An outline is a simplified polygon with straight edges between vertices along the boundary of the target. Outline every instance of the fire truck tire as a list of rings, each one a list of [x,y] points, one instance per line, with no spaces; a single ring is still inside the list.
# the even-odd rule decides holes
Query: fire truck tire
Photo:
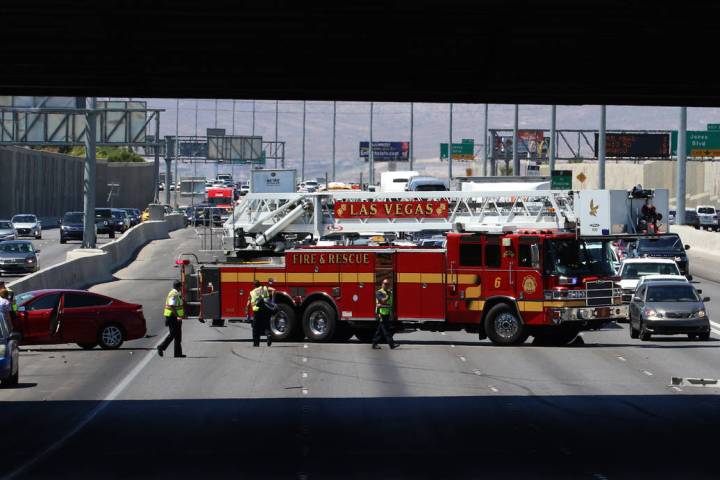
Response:
[[[270,331],[274,341],[285,341],[294,338],[297,334],[297,330],[299,330],[296,324],[296,318],[294,309],[289,305],[282,303],[277,303],[278,311],[270,320]]]
[[[354,330],[355,337],[362,343],[371,343],[373,339],[375,333],[374,329],[364,328],[362,329],[358,329]]]
[[[489,338],[493,344],[502,346],[509,345],[515,345],[523,343],[528,337],[525,326],[514,310],[508,305],[503,302],[492,307],[485,317],[485,330]]]
[[[327,342],[333,339],[336,328],[336,313],[333,307],[323,300],[319,300],[310,304],[305,310],[302,323],[305,336],[310,340],[316,342]]]

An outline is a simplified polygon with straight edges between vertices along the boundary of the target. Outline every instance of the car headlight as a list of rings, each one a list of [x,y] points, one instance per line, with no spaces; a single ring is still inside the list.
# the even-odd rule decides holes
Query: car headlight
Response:
[[[696,316],[699,318],[705,318],[706,316],[706,311],[703,309],[701,309],[696,312]]]
[[[30,264],[34,263],[35,260],[32,258],[27,258],[26,261],[26,263]]]
[[[683,260],[683,258],[681,257],[676,256],[675,258],[674,256],[674,261],[679,262]]]
[[[657,310],[649,308],[645,308],[643,314],[649,319],[654,319],[663,318],[663,312],[661,312]]]
[[[5,344],[0,344],[0,358],[4,358],[6,354],[7,350],[7,348]]]
[[[108,224],[108,222],[107,221],[103,221],[103,223],[106,227]]]

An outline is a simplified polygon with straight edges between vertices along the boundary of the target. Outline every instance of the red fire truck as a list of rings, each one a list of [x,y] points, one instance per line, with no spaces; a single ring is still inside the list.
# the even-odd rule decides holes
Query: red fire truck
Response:
[[[353,334],[362,341],[370,341],[375,319],[375,293],[384,279],[389,279],[394,293],[394,319],[399,329],[437,331],[464,330],[489,339],[496,345],[513,345],[522,343],[531,335],[541,342],[563,344],[573,339],[580,330],[592,328],[627,316],[627,307],[623,306],[612,263],[611,240],[578,237],[575,233],[528,229],[494,233],[447,233],[445,248],[430,248],[387,246],[365,246],[301,247],[245,261],[199,265],[180,258],[187,299],[197,306],[197,315],[215,322],[246,321],[248,296],[255,280],[271,284],[276,290],[275,300],[280,308],[270,327],[276,340],[307,338],[319,342],[349,339]]]
[[[234,189],[229,187],[212,187],[207,189],[207,203],[213,207],[224,208],[228,209],[233,207],[235,198]]]

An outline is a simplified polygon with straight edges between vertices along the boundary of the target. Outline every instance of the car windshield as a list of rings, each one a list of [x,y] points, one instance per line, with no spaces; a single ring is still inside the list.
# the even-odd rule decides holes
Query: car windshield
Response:
[[[23,293],[16,295],[15,299],[16,303],[18,306],[23,304],[36,297],[36,294],[32,292],[27,292],[29,293]]]
[[[37,218],[31,215],[19,215],[14,217],[13,218],[13,223],[35,223]]]
[[[227,205],[231,203],[233,201],[229,198],[221,197],[214,197],[208,199],[208,203],[211,205],[215,206],[220,205]]]
[[[676,263],[628,263],[623,266],[621,277],[623,279],[637,279],[642,276],[654,274],[671,275],[681,275]]]
[[[615,273],[612,263],[611,243],[609,240],[595,241],[576,239],[564,239],[562,240],[547,240],[545,250],[545,270],[547,274],[572,275],[585,275],[594,274],[611,275]]]
[[[697,211],[697,213],[702,214],[715,214],[716,212],[714,207],[699,207]]]
[[[66,213],[63,219],[63,223],[83,223],[83,214],[81,213]]]
[[[699,300],[694,288],[692,286],[668,285],[660,285],[656,286],[649,286],[645,302],[698,302]]]
[[[12,228],[12,224],[10,222],[6,221],[0,221],[0,229],[10,229]]]
[[[124,212],[112,212],[112,216],[117,219],[121,219],[124,218],[125,215]]]
[[[105,210],[96,210],[95,214],[96,216],[96,218],[105,218],[113,216],[110,210],[103,209]]]
[[[414,190],[417,191],[446,191],[447,189],[444,184],[423,184],[425,185],[420,185],[414,186]]]
[[[669,236],[667,237],[640,239],[638,242],[638,250],[647,251],[673,250],[678,251],[683,251],[682,245],[679,236]]]
[[[8,242],[0,243],[0,252],[5,253],[30,253],[35,252],[31,243],[22,243]]]

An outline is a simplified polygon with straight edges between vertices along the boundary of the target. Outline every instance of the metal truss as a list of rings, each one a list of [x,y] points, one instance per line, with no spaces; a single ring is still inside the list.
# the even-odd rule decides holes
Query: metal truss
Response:
[[[214,149],[218,153],[234,151],[239,154],[237,146],[231,145],[217,145],[217,139],[222,139],[226,137],[189,136],[178,136],[179,145],[178,160],[184,163],[230,163],[234,161],[227,155],[220,155],[220,158],[209,158],[209,143],[208,138],[213,138],[216,142]],[[235,161],[236,164],[261,165],[267,167],[271,161],[277,166],[284,168],[285,162],[285,141],[262,141],[261,153],[264,161]],[[159,154],[169,160],[175,160],[174,149],[175,136],[167,136],[159,141]],[[145,155],[149,156],[155,154],[155,147],[151,145],[145,149]]]
[[[44,107],[32,108],[0,107],[0,145],[35,146],[66,146],[83,145],[85,141],[85,115],[89,110],[70,108],[48,108]],[[100,108],[93,111],[96,116],[97,125],[96,132],[96,146],[119,146],[150,147],[154,142],[154,137],[145,134],[149,126],[159,120],[161,109],[131,108]]]
[[[232,237],[242,229],[243,234],[253,236],[255,246],[263,245],[280,233],[301,234],[311,234],[316,238],[354,234],[417,232],[426,231],[449,231],[459,226],[466,231],[501,232],[510,229],[555,229],[562,230],[575,223],[572,199],[566,192],[554,191],[488,192],[399,192],[381,193],[348,190],[333,192],[273,194],[247,194],[224,225],[226,238]],[[403,201],[429,201],[447,201],[449,206],[447,218],[360,218],[354,219],[334,218],[334,205],[336,201],[362,202]]]

